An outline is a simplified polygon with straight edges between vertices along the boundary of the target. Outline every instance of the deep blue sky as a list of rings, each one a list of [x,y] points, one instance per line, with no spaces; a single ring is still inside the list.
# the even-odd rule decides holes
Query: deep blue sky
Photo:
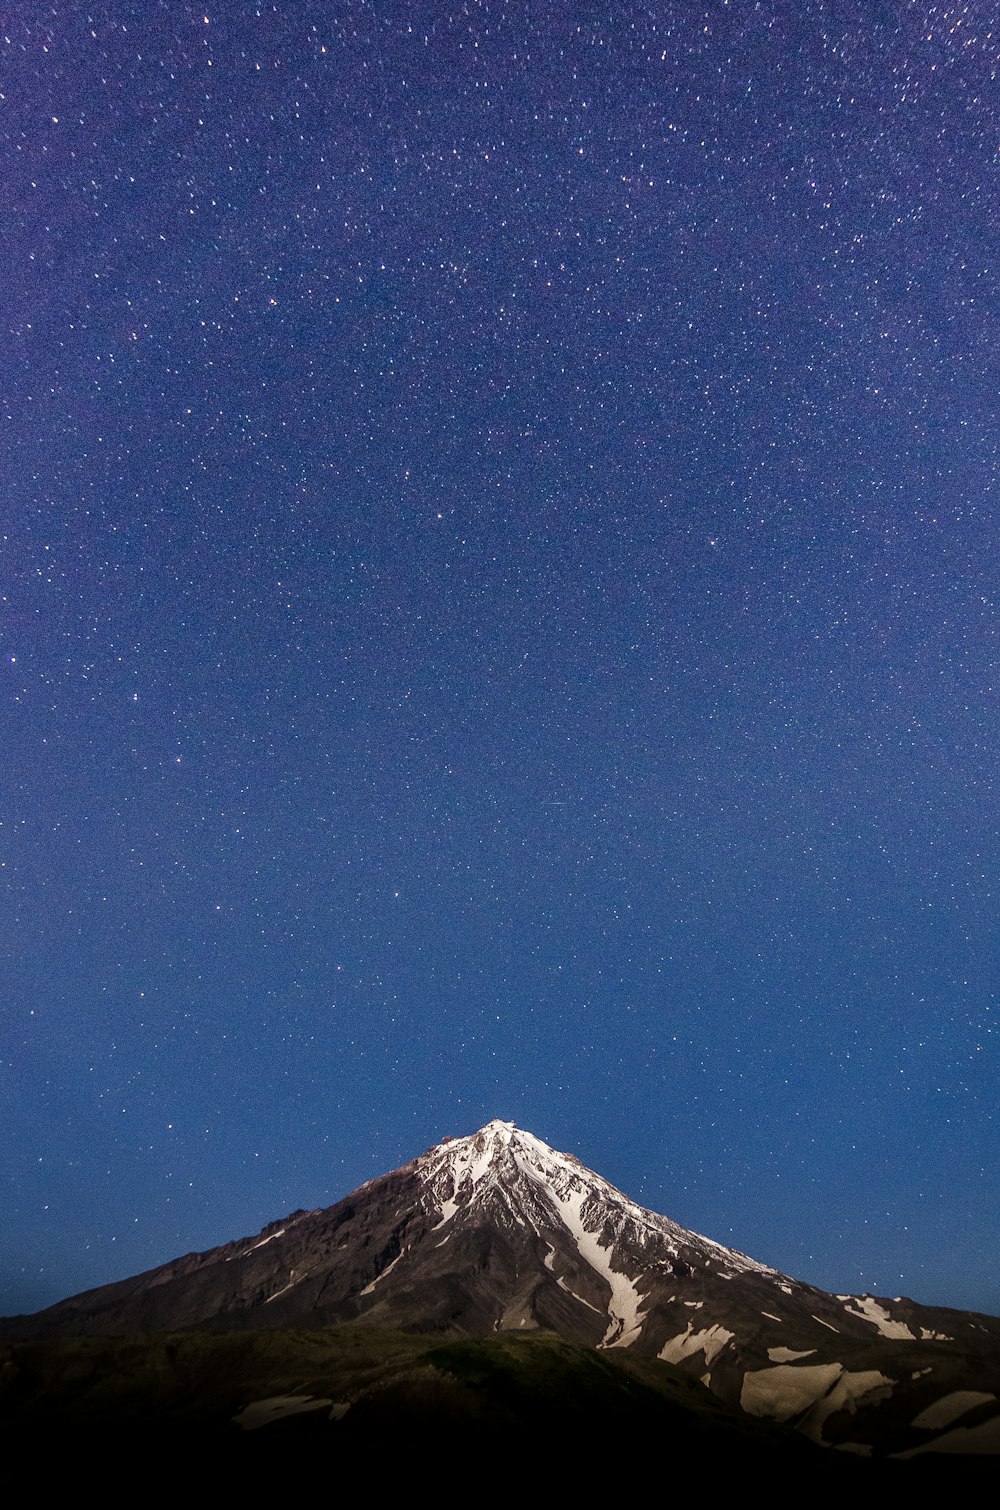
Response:
[[[23,1309],[249,1231],[295,1207],[323,1205],[440,1139],[500,1115],[573,1152],[654,1209],[814,1283],[998,1311],[997,777],[997,48],[976,5],[919,0],[625,4],[335,0],[213,5],[54,1],[8,15],[0,70],[4,246],[2,402],[2,934],[0,1311]]]

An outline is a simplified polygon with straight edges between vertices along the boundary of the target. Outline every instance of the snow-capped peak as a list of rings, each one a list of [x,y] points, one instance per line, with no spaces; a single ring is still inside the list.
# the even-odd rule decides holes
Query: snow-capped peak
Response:
[[[588,1263],[608,1279],[604,1258],[592,1250],[599,1235],[603,1254],[610,1251],[623,1236],[644,1248],[650,1241],[666,1239],[670,1250],[676,1254],[678,1243],[697,1243],[717,1265],[721,1260],[727,1269],[773,1275],[774,1271],[750,1258],[682,1228],[665,1217],[641,1207],[571,1154],[561,1153],[512,1122],[494,1119],[469,1136],[446,1138],[415,1161],[423,1177],[431,1209],[436,1208],[437,1228],[443,1227],[460,1211],[471,1211],[489,1198],[506,1210],[517,1225],[532,1227],[540,1236],[553,1215],[568,1231]]]
[[[522,1132],[512,1123],[495,1119],[471,1135],[457,1138],[446,1138],[416,1161],[431,1198],[440,1208],[439,1225],[443,1225],[460,1209],[475,1203],[490,1189],[508,1190],[516,1180],[518,1165],[516,1151],[534,1143],[539,1150],[551,1152],[529,1134]]]
[[[513,1123],[495,1120],[467,1137],[446,1139],[417,1160],[430,1199],[439,1209],[438,1226],[444,1226],[458,1211],[473,1208],[492,1196],[512,1213],[517,1223],[538,1229],[555,1215],[565,1224],[567,1202],[578,1211],[586,1206],[593,1228],[607,1223],[609,1216],[618,1234],[625,1220],[660,1234],[678,1231],[667,1220],[643,1210],[573,1156],[559,1152]]]
[[[510,1122],[494,1119],[471,1135],[446,1138],[416,1161],[427,1184],[440,1199],[444,1219],[472,1201],[481,1187],[508,1186],[526,1178],[534,1185],[547,1184],[561,1176],[604,1183],[570,1156],[558,1153],[540,1140]]]

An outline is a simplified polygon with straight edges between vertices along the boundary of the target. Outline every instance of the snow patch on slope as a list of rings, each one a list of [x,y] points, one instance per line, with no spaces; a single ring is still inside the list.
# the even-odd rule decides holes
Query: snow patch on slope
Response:
[[[252,1402],[231,1419],[244,1430],[255,1430],[290,1416],[330,1408],[331,1414],[339,1409],[331,1399],[314,1397],[309,1395],[281,1395]],[[347,1410],[344,1406],[341,1414]]]
[[[675,1364],[700,1352],[704,1352],[706,1366],[710,1366],[725,1346],[734,1339],[735,1334],[718,1324],[697,1332],[693,1332],[693,1323],[689,1323],[686,1331],[668,1341],[661,1349],[658,1355],[660,1359]]]
[[[844,1308],[846,1313],[871,1324],[885,1338],[897,1340],[916,1340],[916,1335],[905,1323],[892,1320],[888,1311],[871,1296],[865,1295],[860,1297],[840,1296],[836,1297],[845,1302],[851,1300],[856,1301],[856,1309],[845,1303]]]
[[[944,1429],[977,1406],[996,1400],[995,1394],[977,1391],[955,1391],[945,1395],[925,1408],[911,1423],[915,1428],[929,1430]]]
[[[840,1363],[798,1366],[784,1363],[771,1368],[746,1372],[742,1382],[740,1406],[748,1414],[784,1422],[808,1409],[830,1389],[844,1371]]]
[[[976,1427],[967,1428],[957,1427],[918,1446],[902,1452],[891,1454],[895,1459],[906,1460],[928,1452],[988,1454],[993,1455],[1000,1454],[1000,1416],[996,1416]]]
[[[872,1403],[891,1394],[893,1381],[876,1370],[850,1372],[837,1362],[814,1365],[780,1364],[771,1368],[747,1372],[743,1379],[740,1401],[741,1408],[750,1415],[786,1422],[799,1416],[798,1429],[817,1443],[823,1443],[823,1425],[830,1415],[845,1409],[854,1414],[859,1403],[865,1401]]]
[[[872,1404],[891,1395],[894,1381],[875,1370],[851,1372],[845,1370],[827,1394],[813,1406],[798,1428],[805,1435],[817,1443],[824,1446],[823,1427],[829,1416],[844,1409],[853,1415],[861,1403]]]

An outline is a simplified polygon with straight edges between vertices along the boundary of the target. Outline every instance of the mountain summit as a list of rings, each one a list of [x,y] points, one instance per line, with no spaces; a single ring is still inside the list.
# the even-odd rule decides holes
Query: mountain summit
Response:
[[[923,1307],[909,1300],[826,1294],[642,1208],[584,1165],[509,1122],[493,1121],[469,1136],[446,1139],[392,1173],[371,1180],[329,1209],[294,1213],[249,1237],[80,1295],[2,1327],[7,1336],[324,1328],[348,1324],[455,1337],[546,1331],[600,1349],[628,1349],[678,1366],[749,1415],[793,1423],[815,1441],[869,1454],[877,1436],[904,1451],[1000,1451],[1000,1320],[968,1313]]]
[[[258,1235],[173,1261],[148,1273],[71,1298],[33,1317],[34,1331],[114,1332],[196,1328],[323,1326],[358,1320],[382,1326],[466,1335],[521,1328],[549,1329],[596,1346],[662,1348],[686,1306],[702,1309],[704,1285],[754,1276],[770,1290],[784,1281],[773,1271],[637,1205],[570,1154],[560,1153],[512,1123],[496,1120],[467,1137],[447,1138],[411,1162],[364,1185],[331,1208],[291,1214],[266,1226]]]

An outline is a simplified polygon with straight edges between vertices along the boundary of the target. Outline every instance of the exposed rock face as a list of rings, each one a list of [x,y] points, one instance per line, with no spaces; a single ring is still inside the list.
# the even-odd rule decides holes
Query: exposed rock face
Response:
[[[492,1122],[471,1136],[447,1140],[325,1210],[295,1213],[251,1238],[183,1258],[142,1275],[71,1298],[35,1316],[4,1324],[7,1336],[325,1327],[347,1323],[468,1337],[509,1329],[544,1329],[603,1349],[632,1348],[680,1367],[753,1416],[795,1423],[814,1440],[868,1453],[877,1438],[882,1448],[1000,1451],[1000,1320],[968,1313],[921,1307],[908,1300],[828,1295],[641,1208],[583,1165],[509,1123]]]

